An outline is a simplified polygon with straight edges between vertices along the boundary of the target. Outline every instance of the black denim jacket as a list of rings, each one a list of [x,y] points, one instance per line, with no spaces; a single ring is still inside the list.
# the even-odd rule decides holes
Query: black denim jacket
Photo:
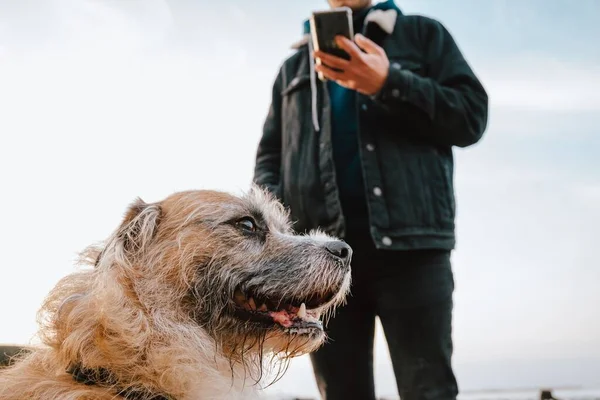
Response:
[[[453,146],[465,147],[478,143],[487,127],[488,96],[447,29],[439,22],[423,16],[402,15],[397,9],[380,13],[377,18],[368,18],[363,33],[383,47],[390,61],[389,75],[383,89],[375,96],[357,95],[357,111],[359,115],[359,142],[369,213],[370,234],[378,248],[401,250],[430,248],[453,249],[455,245],[455,214]],[[257,150],[254,183],[272,190],[289,210],[298,232],[319,228],[343,238],[346,228],[338,196],[331,146],[330,113],[327,85],[315,77],[311,41],[306,37],[297,46],[297,51],[283,62],[273,86],[271,106],[264,124],[263,134]]]

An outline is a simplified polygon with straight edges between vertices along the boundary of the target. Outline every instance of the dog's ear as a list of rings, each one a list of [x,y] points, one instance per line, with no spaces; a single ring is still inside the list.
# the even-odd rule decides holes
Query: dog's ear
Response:
[[[138,197],[129,207],[125,215],[121,225],[118,231],[118,238],[122,243],[123,248],[127,253],[134,254],[144,250],[156,234],[162,213],[162,210],[159,204],[148,204]]]

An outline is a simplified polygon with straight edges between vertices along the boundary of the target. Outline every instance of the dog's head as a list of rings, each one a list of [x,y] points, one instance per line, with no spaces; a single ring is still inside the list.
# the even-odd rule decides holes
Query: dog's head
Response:
[[[211,336],[232,359],[243,358],[244,354],[272,351],[288,357],[316,350],[325,339],[322,319],[343,303],[350,284],[350,263],[352,251],[348,245],[322,233],[295,235],[282,205],[262,190],[255,188],[242,197],[212,191],[193,191],[177,193],[158,203],[147,204],[140,200],[131,205],[122,224],[97,259],[96,268],[114,268],[115,260],[132,278],[128,290],[136,295],[149,314],[167,316],[188,326],[191,321]]]

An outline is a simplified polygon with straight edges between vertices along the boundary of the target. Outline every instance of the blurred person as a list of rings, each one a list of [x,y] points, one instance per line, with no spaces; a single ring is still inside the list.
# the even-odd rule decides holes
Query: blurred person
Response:
[[[373,368],[374,329],[377,315],[381,321],[391,358],[399,394],[403,400],[430,399],[457,399],[458,387],[452,365],[453,346],[452,327],[454,281],[450,256],[455,247],[455,214],[453,146],[469,147],[480,140],[487,126],[488,98],[486,92],[449,32],[439,21],[423,16],[404,15],[392,0],[374,4],[369,0],[329,0],[330,7],[348,6],[353,10],[354,42],[340,37],[337,44],[351,56],[349,61],[314,51],[310,36],[310,23],[304,22],[304,38],[294,45],[296,52],[282,63],[272,89],[272,100],[256,154],[254,182],[274,192],[289,210],[297,231],[304,232],[318,228],[342,238],[354,248],[351,295],[346,306],[340,308],[326,326],[330,341],[310,356],[320,395],[326,400],[375,399]],[[320,71],[328,80],[322,83],[315,73]],[[317,57],[326,65],[314,65]]]

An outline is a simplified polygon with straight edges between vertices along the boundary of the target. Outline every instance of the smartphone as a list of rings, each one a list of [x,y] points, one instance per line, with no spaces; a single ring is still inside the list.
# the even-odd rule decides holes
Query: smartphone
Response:
[[[350,59],[349,55],[336,44],[335,37],[339,35],[347,38],[352,41],[354,37],[352,14],[352,10],[348,7],[341,7],[323,11],[316,11],[312,13],[310,21],[312,40],[314,49],[345,59]],[[326,80],[324,76],[319,72],[319,77],[322,81]],[[321,65],[321,59],[316,59],[317,64]]]

